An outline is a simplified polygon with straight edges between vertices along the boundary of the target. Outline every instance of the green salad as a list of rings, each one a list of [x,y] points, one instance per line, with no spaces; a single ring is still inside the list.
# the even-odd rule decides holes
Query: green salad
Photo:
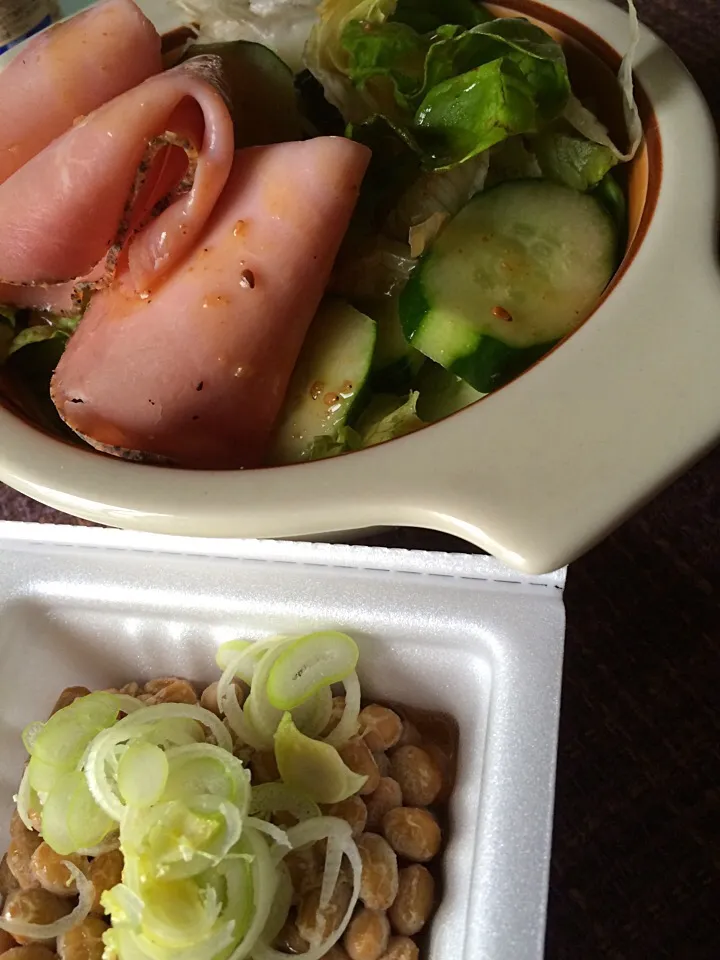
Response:
[[[629,47],[616,83],[625,107],[627,142],[619,149],[595,114],[575,96],[562,45],[538,24],[511,14],[498,17],[481,3],[458,0],[323,0],[316,12],[299,69],[291,69],[270,48],[246,39],[219,42],[211,29],[181,55],[188,58],[210,49],[226,66],[236,128],[236,147],[329,135],[344,136],[368,145],[373,156],[323,301],[306,338],[276,424],[267,463],[282,464],[331,457],[402,436],[452,414],[509,383],[580,326],[591,313],[620,265],[627,241],[628,217],[622,167],[634,158],[643,134],[633,94],[632,64],[640,33],[634,3],[629,0]],[[86,304],[79,303],[77,316],[60,318],[41,312],[0,307],[0,363],[32,373],[43,389]]]

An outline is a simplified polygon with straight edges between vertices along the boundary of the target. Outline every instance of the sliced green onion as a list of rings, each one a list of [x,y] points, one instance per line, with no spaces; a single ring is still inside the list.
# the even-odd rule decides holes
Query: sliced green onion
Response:
[[[317,824],[301,824],[288,830],[288,835],[295,849],[317,841],[325,837],[343,834],[346,838],[343,844],[343,854],[348,857],[352,869],[353,889],[348,907],[342,920],[334,932],[324,941],[302,954],[303,960],[322,960],[343,935],[351,919],[359,898],[362,872],[362,862],[356,845],[351,838],[347,840],[347,832],[352,833],[348,824],[335,818],[319,818],[325,822]],[[274,949],[264,941],[254,951],[253,960],[287,960],[287,955]]]
[[[306,735],[313,738],[319,736],[327,725],[332,715],[333,705],[332,688],[326,687],[321,689],[317,694],[303,704],[291,711],[296,726]]]
[[[250,924],[242,939],[230,956],[228,960],[243,960],[251,956],[267,924],[274,900],[278,884],[278,873],[264,837],[255,830],[249,828],[243,836],[243,849],[253,857],[252,866],[254,901],[254,913]]]
[[[221,907],[216,892],[210,888],[201,888],[193,879],[148,883],[143,892],[142,933],[163,947],[181,949],[193,943],[199,943],[211,936],[220,915]]]
[[[75,789],[83,780],[82,774],[77,771],[69,771],[61,775],[48,795],[43,805],[41,822],[42,828],[42,836],[55,852],[61,855],[68,855],[74,852],[76,845],[74,840],[70,833],[67,813],[68,809],[68,799],[73,796]]]
[[[116,824],[96,803],[91,793],[85,777],[81,772],[73,793],[67,797],[66,802],[67,829],[74,846],[73,852],[77,852],[87,849],[94,849],[102,845],[110,834],[115,832]]]
[[[297,850],[332,836],[336,837],[343,846],[352,838],[352,829],[347,821],[337,817],[327,816],[322,816],[313,820],[302,823],[287,829],[287,836],[293,850]]]
[[[142,923],[143,901],[136,893],[123,883],[119,883],[109,890],[104,892],[101,897],[101,903],[106,913],[111,916],[112,923],[119,926],[129,925],[138,929]]]
[[[217,664],[221,671],[226,670],[230,663],[234,661],[239,653],[244,653],[254,646],[252,641],[239,640],[228,641],[222,644],[217,650],[215,659]]]
[[[283,638],[275,641],[256,666],[250,693],[245,702],[244,713],[254,728],[263,739],[264,749],[272,749],[274,735],[282,718],[283,712],[272,705],[267,696],[267,685],[270,674],[274,665],[282,655],[284,651],[293,645],[295,641],[290,638]]]
[[[117,783],[119,791],[126,804],[139,807],[147,807],[157,802],[163,794],[168,777],[169,767],[168,759],[164,751],[158,746],[148,742],[140,741],[129,744],[118,764]]]
[[[283,928],[287,920],[292,904],[294,892],[291,876],[284,862],[280,861],[276,868],[277,882],[276,892],[266,924],[261,936],[262,943],[272,944]]]
[[[61,775],[47,797],[42,809],[42,836],[54,851],[62,855],[69,855],[81,849],[93,847],[102,842],[116,824],[96,804],[90,792],[84,776],[80,771],[70,771]]]
[[[24,770],[18,790],[17,796],[15,800],[19,817],[28,830],[34,830],[34,826],[30,818],[30,809],[35,806],[34,800],[38,799],[36,794],[30,784],[29,769],[29,763]],[[38,809],[40,805],[38,800]]]
[[[100,843],[95,846],[86,848],[79,848],[74,852],[80,855],[95,858],[105,853],[112,852],[119,849],[120,845],[120,841],[119,836],[116,832],[112,832]]]
[[[34,721],[25,728],[22,733],[22,741],[28,754],[32,755],[34,744],[37,737],[44,728],[44,724],[38,721]]]
[[[130,808],[123,821],[121,832],[122,847],[127,856],[137,858],[141,871],[141,877],[150,876],[165,880],[178,880],[198,875],[211,866],[217,865],[230,851],[240,839],[243,823],[240,811],[232,804],[211,794],[191,797],[185,802],[174,800],[158,804],[148,809]]]
[[[247,744],[254,749],[261,750],[266,749],[266,739],[260,736],[248,719],[238,701],[234,681],[238,670],[242,670],[244,664],[250,661],[252,650],[245,650],[229,662],[218,683],[217,694],[218,704],[221,711],[227,718],[231,728],[242,743]]]
[[[339,722],[332,732],[325,738],[325,742],[335,747],[341,747],[356,734],[359,726],[358,721],[361,705],[361,689],[357,674],[354,670],[343,682],[346,692],[345,697],[346,701],[344,710]]]
[[[142,709],[147,709],[147,704],[128,694],[112,694],[117,702],[120,711],[128,715]]]
[[[113,819],[120,823],[126,808],[119,798],[108,778],[106,765],[116,746],[120,743],[141,735],[151,725],[157,721],[180,720],[197,720],[209,729],[222,749],[232,752],[232,739],[224,725],[215,715],[201,707],[183,704],[166,703],[147,707],[117,722],[114,727],[99,734],[92,743],[84,764],[84,769],[90,789],[97,803]]]
[[[195,744],[170,748],[167,752],[169,771],[164,793],[164,799],[180,799],[203,793],[211,794],[233,802],[245,817],[250,801],[250,773],[234,755],[211,744]]]
[[[34,739],[32,759],[64,769],[73,769],[81,759],[90,741],[107,726],[99,724],[90,724],[87,720],[64,711],[71,708],[66,708],[51,718]]]
[[[235,676],[250,686],[253,681],[255,668],[266,652],[274,647],[277,642],[285,640],[285,636],[277,636],[264,640],[255,642],[238,640],[226,642],[217,650],[216,661],[223,673],[238,654],[243,653],[248,654],[247,658],[242,661],[237,669]]]
[[[357,775],[345,765],[336,749],[329,744],[308,738],[297,729],[290,713],[285,713],[275,736],[275,755],[281,778],[287,785],[304,793],[318,803],[337,803],[359,792],[368,778]]]
[[[268,700],[272,706],[282,711],[291,711],[317,694],[321,689],[343,680],[355,670],[359,656],[357,644],[346,634],[334,631],[323,631],[302,637],[285,646],[268,671],[266,689]]]
[[[258,818],[248,817],[245,822],[246,826],[250,827],[267,836],[274,841],[277,846],[291,849],[291,845],[285,830],[267,821]]]
[[[233,944],[236,946],[248,932],[252,921],[255,898],[255,875],[253,871],[253,855],[244,837],[229,858],[217,867],[215,873],[224,881],[225,895],[225,906],[219,922],[232,924]]]
[[[37,756],[31,757],[27,767],[28,779],[31,788],[43,799],[50,793],[59,777],[69,771],[65,768],[41,761]]]
[[[143,732],[143,740],[153,743],[164,748],[201,743],[205,743],[205,735],[202,725],[195,720],[177,718],[166,720],[161,720],[156,723],[148,730]]]
[[[338,830],[328,836],[327,841],[325,862],[319,902],[319,910],[324,910],[330,901],[337,885],[341,867],[344,849],[351,837],[346,836],[347,832]]]

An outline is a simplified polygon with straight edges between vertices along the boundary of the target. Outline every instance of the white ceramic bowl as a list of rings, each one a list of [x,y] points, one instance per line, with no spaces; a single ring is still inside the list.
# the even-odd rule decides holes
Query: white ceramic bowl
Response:
[[[563,566],[595,543],[720,440],[720,407],[716,387],[720,358],[720,274],[715,249],[719,170],[714,123],[694,82],[672,52],[650,30],[643,29],[636,70],[647,141],[630,174],[635,238],[623,269],[594,315],[569,339],[518,380],[474,406],[416,434],[382,446],[329,461],[243,472],[190,472],[126,463],[66,444],[0,406],[0,480],[60,510],[109,525],[194,536],[297,537],[381,525],[407,525],[441,530],[470,540],[520,571],[542,572]],[[616,65],[628,41],[627,16],[605,0],[550,0],[542,6],[529,0],[506,0],[505,7],[539,19],[574,38],[607,63]],[[161,0],[145,0],[144,9],[163,11]]]

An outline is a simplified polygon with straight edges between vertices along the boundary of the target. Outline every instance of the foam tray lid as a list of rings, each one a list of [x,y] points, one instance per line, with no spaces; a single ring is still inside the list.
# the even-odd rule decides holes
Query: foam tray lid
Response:
[[[28,722],[45,716],[62,687],[75,684],[101,688],[162,675],[181,675],[205,683],[217,677],[213,654],[218,644],[235,637],[254,639],[278,633],[338,626],[355,636],[361,649],[360,678],[366,696],[451,713],[460,727],[460,758],[444,865],[444,897],[432,925],[427,960],[535,960],[543,956],[564,630],[564,571],[541,577],[522,576],[485,557],[307,543],[186,539],[111,530],[4,522],[0,526],[0,845],[6,841],[6,828],[25,757],[19,734]]]

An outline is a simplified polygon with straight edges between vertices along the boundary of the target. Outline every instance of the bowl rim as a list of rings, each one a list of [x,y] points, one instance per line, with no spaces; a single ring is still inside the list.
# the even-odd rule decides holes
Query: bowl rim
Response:
[[[685,349],[682,358],[683,376],[669,379],[681,386],[689,373],[700,374],[704,361],[720,357],[720,333],[712,331],[709,316],[720,308],[720,276],[715,258],[714,224],[717,207],[717,147],[713,122],[695,83],[671,51],[648,28],[643,28],[636,75],[655,116],[659,138],[667,146],[662,185],[655,199],[654,216],[632,262],[586,324],[532,370],[486,400],[420,432],[352,456],[321,462],[251,471],[185,471],[128,463],[70,446],[42,433],[0,407],[0,480],[56,508],[102,523],[158,532],[219,536],[280,536],[317,535],[354,527],[401,524],[439,529],[468,539],[517,569],[535,573],[562,566],[590,546],[720,438],[720,412],[710,411],[708,390],[688,386],[680,408],[669,419],[688,427],[682,435],[649,442],[654,422],[648,411],[648,396],[664,409],[657,367],[666,367],[678,344],[669,338],[644,370],[641,337],[648,325],[633,315],[651,306],[666,318],[684,304],[675,282],[679,270],[689,277],[682,290],[694,292],[693,322],[685,324],[684,337],[701,336],[711,341],[695,365]],[[627,16],[605,0],[509,0],[501,6],[532,9],[534,16],[560,18],[569,34],[591,32],[618,55],[627,35]],[[599,414],[597,361],[622,346],[622,317],[634,318],[624,326],[635,368],[626,357],[617,396],[611,393]],[[576,467],[578,446],[583,448],[584,460],[571,502],[583,508],[583,492],[593,507],[564,516],[558,504]],[[644,433],[631,428],[624,399],[641,401]],[[654,261],[666,246],[676,270],[658,270]],[[574,399],[571,414],[557,402],[564,396]],[[642,287],[652,291],[644,304]]]

